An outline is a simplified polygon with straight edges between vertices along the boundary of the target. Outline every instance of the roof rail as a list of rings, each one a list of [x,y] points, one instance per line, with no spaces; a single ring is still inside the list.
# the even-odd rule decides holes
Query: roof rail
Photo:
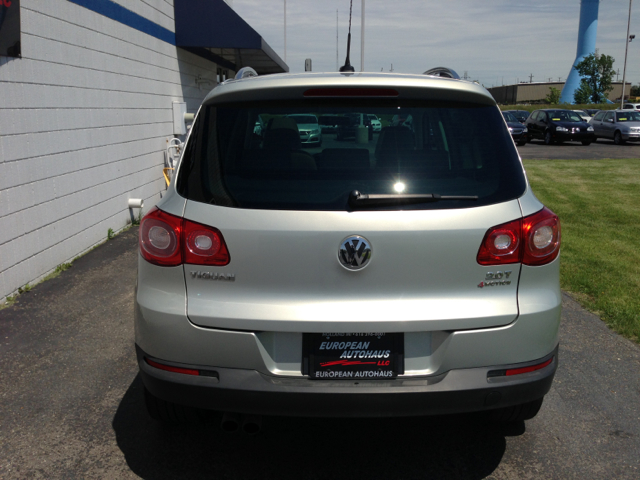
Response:
[[[240,69],[236,74],[234,78],[237,80],[240,79],[258,76],[258,73],[252,68],[248,66]]]
[[[436,76],[441,77],[447,78],[460,79],[460,76],[452,69],[445,67],[438,67],[430,69],[424,72],[424,75]]]

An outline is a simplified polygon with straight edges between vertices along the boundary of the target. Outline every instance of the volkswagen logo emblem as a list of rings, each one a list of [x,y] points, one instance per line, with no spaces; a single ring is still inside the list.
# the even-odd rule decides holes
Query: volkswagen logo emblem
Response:
[[[358,270],[363,268],[368,265],[372,255],[372,251],[370,243],[363,237],[357,235],[353,235],[344,239],[339,246],[338,259],[342,266],[350,270]]]

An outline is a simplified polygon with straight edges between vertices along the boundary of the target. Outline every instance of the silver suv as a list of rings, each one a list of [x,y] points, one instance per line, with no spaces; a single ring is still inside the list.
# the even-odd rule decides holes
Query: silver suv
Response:
[[[244,415],[355,416],[393,416],[488,411],[501,420],[522,420],[534,417],[551,385],[558,363],[558,333],[561,305],[559,282],[560,225],[557,217],[533,195],[508,128],[490,93],[472,82],[424,75],[307,73],[274,75],[228,81],[216,87],[204,100],[191,130],[175,178],[163,199],[142,219],[136,302],[136,349],[149,412],[156,419],[172,421],[205,409]],[[411,125],[387,126],[372,141],[365,133],[349,143],[325,137],[322,149],[302,143],[293,115],[314,113],[321,125],[347,122],[353,112],[371,114],[391,125],[394,117],[412,118]],[[254,127],[260,118],[266,125],[258,134]]]

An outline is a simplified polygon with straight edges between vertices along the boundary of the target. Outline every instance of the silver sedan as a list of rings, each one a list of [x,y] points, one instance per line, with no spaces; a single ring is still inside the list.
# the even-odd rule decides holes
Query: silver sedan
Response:
[[[614,111],[600,111],[593,117],[589,123],[593,126],[596,138],[603,138],[612,139],[615,144],[619,145],[629,141],[640,141],[640,112],[629,110],[618,110]]]

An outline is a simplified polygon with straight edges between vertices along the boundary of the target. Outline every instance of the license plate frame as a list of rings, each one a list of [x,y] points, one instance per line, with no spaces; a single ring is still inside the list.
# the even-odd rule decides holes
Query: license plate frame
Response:
[[[303,348],[302,373],[314,380],[385,380],[394,379],[404,373],[404,333],[364,332],[366,333],[303,333]]]

